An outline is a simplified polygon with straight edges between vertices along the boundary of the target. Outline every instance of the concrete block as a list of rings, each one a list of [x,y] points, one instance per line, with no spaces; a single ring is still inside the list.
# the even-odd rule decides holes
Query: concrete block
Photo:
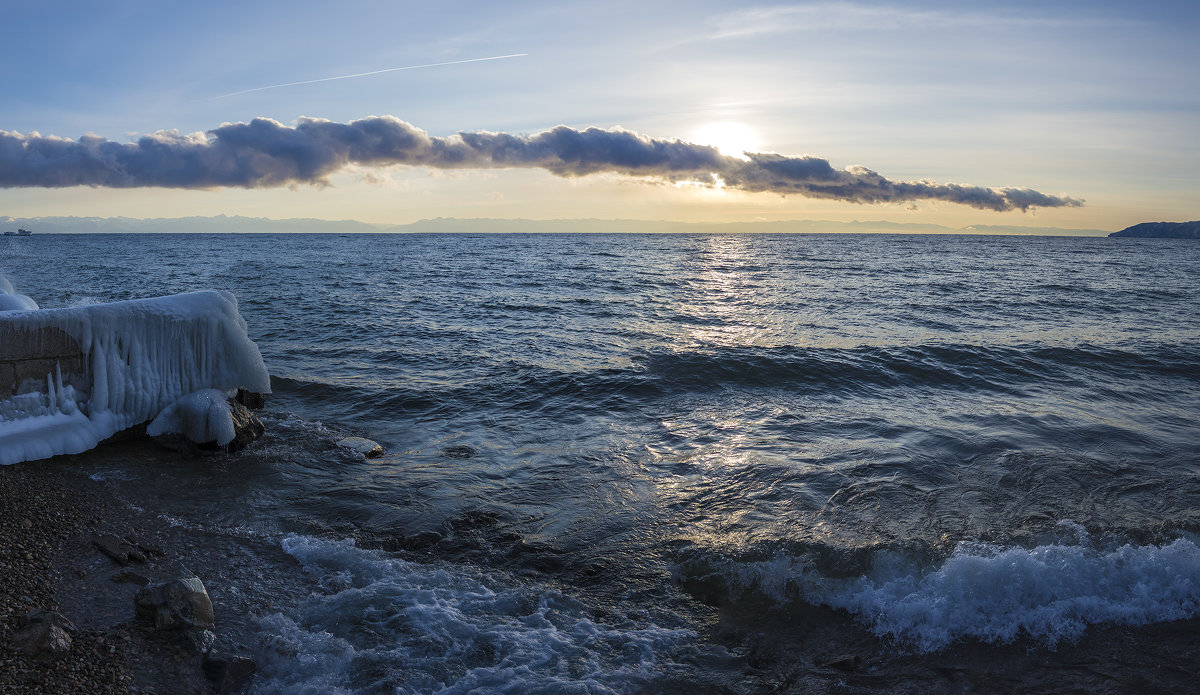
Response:
[[[0,399],[15,394],[16,384],[14,367],[12,363],[4,362],[0,362]]]
[[[83,353],[77,341],[62,330],[54,327],[44,327],[33,329],[8,323],[0,316],[0,362],[55,357],[63,357],[77,355]]]

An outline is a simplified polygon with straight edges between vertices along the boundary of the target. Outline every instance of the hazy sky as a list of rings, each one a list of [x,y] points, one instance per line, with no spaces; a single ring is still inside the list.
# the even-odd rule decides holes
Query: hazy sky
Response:
[[[11,5],[4,10],[5,65],[0,84],[0,217],[60,215],[154,217],[227,214],[404,223],[426,217],[627,218],[709,221],[800,218],[1118,229],[1138,221],[1200,219],[1200,2],[842,2],[748,4],[701,2],[275,2],[50,2]],[[673,146],[674,140],[714,146],[721,151]]]

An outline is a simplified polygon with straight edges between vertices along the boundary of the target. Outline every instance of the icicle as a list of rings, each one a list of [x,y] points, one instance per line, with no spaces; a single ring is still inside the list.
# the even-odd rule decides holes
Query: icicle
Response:
[[[205,291],[159,298],[50,310],[0,313],[0,336],[7,332],[29,332],[43,337],[45,329],[59,329],[76,341],[88,367],[83,390],[64,384],[60,364],[46,382],[47,394],[32,399],[19,396],[0,401],[0,465],[86,450],[117,431],[152,420],[183,396],[210,388],[226,394],[238,388],[264,393],[270,392],[269,378],[257,346],[248,338],[245,320],[239,315],[235,298],[227,292]]]

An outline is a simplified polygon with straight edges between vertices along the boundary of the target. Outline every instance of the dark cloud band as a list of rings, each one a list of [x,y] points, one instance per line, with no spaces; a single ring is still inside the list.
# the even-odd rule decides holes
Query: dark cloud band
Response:
[[[379,166],[402,165],[449,169],[540,168],[559,176],[572,177],[608,172],[666,182],[684,182],[742,190],[867,203],[937,200],[1000,211],[1038,207],[1078,207],[1082,201],[1021,188],[999,189],[924,181],[892,181],[864,167],[837,169],[821,158],[748,153],[746,159],[722,155],[716,148],[673,140],[654,139],[623,130],[556,128],[529,136],[482,132],[435,137],[395,117],[371,117],[347,123],[305,118],[293,128],[263,117],[247,123],[225,124],[205,134],[185,135],[167,130],[124,144],[89,135],[77,140],[0,131],[0,187],[165,187],[169,188],[272,187],[301,183],[324,184],[332,174],[350,165]]]

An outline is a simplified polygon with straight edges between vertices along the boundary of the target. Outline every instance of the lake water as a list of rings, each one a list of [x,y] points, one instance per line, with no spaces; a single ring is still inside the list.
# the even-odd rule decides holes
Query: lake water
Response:
[[[0,239],[0,272],[46,308],[213,288],[232,291],[273,376],[265,437],[238,458],[236,477],[187,485],[187,522],[213,531],[237,529],[283,550],[302,572],[301,601],[250,616],[260,636],[258,692],[651,692],[890,691],[907,682],[922,693],[957,687],[937,666],[949,660],[979,669],[1016,653],[1052,665],[1021,687],[1054,689],[1054,672],[1075,683],[1065,652],[1102,638],[1099,648],[1134,653],[1106,683],[1172,686],[1157,667],[1190,659],[1166,625],[1195,626],[1200,594],[1200,245],[1188,240],[875,235],[53,235]],[[367,461],[333,445],[346,434],[370,437],[388,448],[384,457]],[[151,479],[145,464],[130,463],[125,478]],[[181,496],[156,477],[162,497]],[[1007,683],[965,680],[978,689]]]

